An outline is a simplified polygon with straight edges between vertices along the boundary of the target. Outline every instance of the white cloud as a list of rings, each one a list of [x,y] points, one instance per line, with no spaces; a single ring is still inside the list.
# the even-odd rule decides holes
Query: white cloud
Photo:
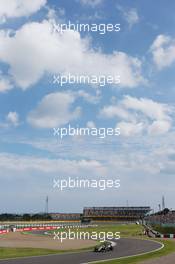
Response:
[[[13,87],[9,79],[8,78],[1,75],[0,76],[0,94],[2,92],[3,93],[8,91],[12,89]]]
[[[160,137],[150,138],[142,137],[142,145],[140,139],[136,137],[132,140],[122,139],[123,144],[121,149],[114,140],[109,147],[109,142],[102,144],[100,142],[92,147],[91,140],[85,149],[82,143],[80,147],[76,145],[69,147],[66,157],[61,159],[62,150],[65,151],[65,145],[61,149],[55,143],[55,149],[58,150],[59,154],[53,151],[53,155],[58,154],[59,158],[53,158],[49,160],[48,158],[35,156],[23,156],[5,153],[1,153],[0,158],[0,177],[3,182],[3,186],[8,186],[9,180],[12,181],[13,194],[18,191],[18,188],[22,188],[31,198],[29,190],[31,186],[35,194],[35,185],[37,195],[39,186],[42,191],[43,198],[47,192],[48,194],[51,187],[53,178],[65,177],[79,177],[83,178],[88,176],[96,179],[102,176],[110,178],[121,178],[121,190],[115,191],[114,196],[119,195],[121,205],[125,204],[126,198],[129,199],[131,204],[133,203],[137,204],[141,202],[145,204],[146,202],[138,200],[138,194],[135,195],[139,189],[140,184],[146,187],[140,191],[139,198],[146,194],[148,186],[149,188],[152,181],[151,190],[152,196],[149,197],[148,202],[153,203],[157,200],[153,191],[157,185],[157,181],[159,181],[158,192],[157,196],[160,196],[161,191],[166,183],[167,189],[167,193],[171,193],[171,198],[174,193],[172,184],[175,180],[170,174],[174,172],[174,163],[168,159],[169,154],[174,154],[174,145],[173,145],[174,133],[170,139],[164,136]],[[77,192],[78,198],[73,197],[71,193],[66,192],[67,199],[74,201],[82,201],[84,190],[82,192]],[[108,199],[105,198],[106,203],[110,204],[111,198],[112,190],[108,190],[107,195]],[[95,191],[93,198],[90,194],[89,203],[93,203],[93,200],[97,199],[99,194]],[[78,160],[82,152],[89,157]],[[78,207],[82,208],[86,202],[84,199],[82,203],[78,203]],[[36,143],[42,139],[41,138],[32,140],[31,144]],[[94,151],[96,152],[97,159],[91,158]],[[70,152],[73,152],[72,159],[68,159]],[[44,139],[47,143],[50,148],[50,140]],[[14,185],[17,180],[21,184]],[[171,180],[167,182],[167,175]],[[63,211],[65,207],[65,203],[63,203]],[[133,148],[133,143],[137,146]],[[87,195],[90,193],[86,189]],[[172,199],[169,199],[170,204]],[[117,146],[117,153],[115,146]],[[40,204],[40,199],[38,203]]]
[[[58,19],[60,23],[64,23],[66,21],[62,21],[62,17],[63,18],[65,17],[65,13],[66,13],[64,8],[62,8],[56,7],[56,9],[52,8],[51,8],[48,6],[46,6],[46,8],[48,11],[47,15],[46,17],[50,20],[57,21]]]
[[[123,100],[122,100],[117,104],[106,106],[100,111],[100,117],[111,118],[117,117],[118,121],[117,126],[121,127],[121,134],[127,136],[135,134],[140,134],[146,132],[151,135],[163,134],[167,132],[171,129],[172,125],[172,120],[171,115],[173,110],[170,106],[156,102],[150,99],[144,98],[140,98],[140,99],[129,96],[125,96]]]
[[[138,23],[140,19],[138,13],[137,9],[135,8],[126,9],[122,7],[119,5],[118,4],[117,8],[120,12],[121,11],[122,14],[127,23],[128,23],[129,27],[130,28],[131,28],[136,24]]]
[[[141,112],[149,118],[153,120],[157,119],[158,120],[170,120],[169,113],[171,113],[171,108],[168,106],[164,104],[159,103],[152,100],[151,99],[143,98],[138,99],[130,96],[125,96],[124,101],[123,99],[122,103],[126,109],[129,109]]]
[[[19,117],[18,113],[14,111],[10,111],[5,117],[3,121],[0,121],[0,128],[4,129],[8,129],[12,127],[16,127],[19,126],[20,122],[19,121]]]
[[[76,97],[71,93],[62,92],[58,92],[56,93],[52,93],[45,96],[44,97],[39,103],[36,109],[30,112],[28,116],[27,121],[33,126],[41,128],[51,128],[59,126],[66,124],[70,121],[78,118],[79,117],[81,112],[79,107],[75,108],[73,111],[72,106],[72,105],[75,101]]]
[[[94,9],[94,13],[89,14],[87,13],[82,13],[80,16],[79,14],[75,17],[77,17],[79,21],[87,21],[85,22],[90,24],[91,21],[92,23],[96,20],[104,19],[104,14],[101,12],[95,10],[97,9]]]
[[[94,122],[92,121],[88,121],[86,124],[87,127],[90,128],[96,128],[96,126]]]
[[[8,171],[13,171],[14,174],[17,172],[22,172],[21,177],[23,178],[25,174],[23,174],[24,170],[28,175],[29,171],[47,173],[50,178],[50,175],[56,173],[54,174],[58,176],[57,177],[66,175],[64,176],[66,177],[72,175],[83,174],[86,176],[89,175],[104,175],[105,171],[105,167],[98,161],[94,160],[76,160],[54,159],[50,159],[41,157],[16,155],[8,153],[0,153],[0,165],[1,171],[5,169]],[[0,175],[1,178],[4,175]],[[13,175],[13,174],[10,173],[10,175]]]
[[[25,16],[29,16],[37,11],[46,4],[47,0],[33,0],[35,1],[27,0],[1,0],[0,3],[0,19],[1,23],[3,23],[5,22],[7,18],[13,18]]]
[[[109,105],[104,107],[100,112],[100,115],[106,118],[110,118],[117,117],[127,120],[133,120],[133,115],[128,112],[127,109],[124,109],[123,106],[118,105],[114,104],[113,105]]]
[[[71,31],[67,31],[63,34],[53,33],[53,27],[50,21],[44,21],[40,23],[36,22],[26,24],[12,35],[6,31],[0,31],[0,61],[9,64],[9,72],[17,86],[26,89],[40,80],[45,73],[53,74],[62,73],[69,73],[77,75],[114,75],[112,76],[121,75],[121,87],[134,87],[144,82],[141,71],[142,65],[141,61],[138,58],[132,57],[123,52],[114,51],[113,54],[105,54],[100,51],[94,50],[91,46],[90,40],[86,38],[83,40],[78,32]],[[15,51],[20,49],[20,54]]]
[[[163,134],[167,132],[171,129],[171,122],[167,120],[157,120],[159,121],[154,121],[150,126],[148,129],[148,133],[152,135]]]
[[[73,105],[77,98],[82,98],[86,101],[91,104],[95,104],[99,102],[99,96],[97,95],[94,96],[82,90],[80,90],[75,92],[70,91],[66,92],[57,92],[49,94],[48,94],[42,98],[42,100],[38,103],[37,107],[28,114],[27,120],[31,125],[35,127],[46,128],[51,128],[62,125],[66,124],[72,120],[74,120],[80,117],[81,113],[81,108],[77,107],[73,109]]]
[[[89,6],[93,8],[99,5],[104,1],[102,0],[80,0],[80,3],[83,5]]]
[[[92,104],[97,104],[100,100],[100,94],[99,96],[97,92],[96,91],[96,95],[92,95],[82,90],[80,90],[76,92],[73,94],[77,97],[80,97],[84,99],[86,101]]]
[[[151,46],[150,50],[152,54],[153,58],[153,60],[158,69],[161,70],[166,67],[171,66],[171,64],[175,62],[175,39],[165,35],[158,35]]]
[[[19,124],[19,116],[17,112],[9,112],[6,117],[7,123],[9,125],[18,126]]]
[[[136,9],[134,8],[131,9],[127,12],[125,14],[125,18],[128,23],[130,28],[134,25],[138,23],[139,21],[139,17]]]
[[[121,131],[121,135],[124,136],[131,136],[135,135],[134,136],[138,134],[139,135],[143,132],[144,126],[145,125],[141,122],[142,123],[134,123],[122,121],[118,123],[117,126],[120,127]]]

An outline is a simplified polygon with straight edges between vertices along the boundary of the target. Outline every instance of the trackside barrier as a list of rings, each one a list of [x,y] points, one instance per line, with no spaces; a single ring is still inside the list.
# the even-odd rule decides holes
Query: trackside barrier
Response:
[[[54,230],[62,228],[82,228],[93,227],[97,227],[97,225],[71,225],[73,226],[67,225],[57,225],[53,226],[35,226],[31,227],[31,226],[19,228],[17,227],[13,228],[13,232],[22,232],[27,231],[25,232],[29,231],[27,232],[34,231],[38,231],[42,230],[43,231]],[[0,234],[5,234],[11,232],[7,229],[5,230],[0,230]]]
[[[48,230],[54,230],[60,228],[57,226],[49,226],[51,227],[47,226],[45,227],[27,227],[21,228],[14,230],[17,232],[29,231],[33,231]]]
[[[93,227],[97,227],[97,225],[72,225],[74,226],[66,225],[56,225],[54,226],[40,226],[30,227],[14,228],[16,229],[13,231],[17,232],[30,231],[34,231],[47,230],[45,231],[49,230],[53,230],[63,228],[82,228]]]
[[[161,238],[172,238],[170,239],[174,238],[173,239],[175,238],[175,234],[161,234]]]
[[[9,230],[0,230],[0,234],[5,234],[9,233]]]

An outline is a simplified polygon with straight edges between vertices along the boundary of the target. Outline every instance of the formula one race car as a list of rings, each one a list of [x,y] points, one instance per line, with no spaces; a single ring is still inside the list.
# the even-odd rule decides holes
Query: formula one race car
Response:
[[[103,252],[112,251],[113,249],[113,247],[111,243],[105,243],[100,245],[99,245],[94,248],[94,252]]]

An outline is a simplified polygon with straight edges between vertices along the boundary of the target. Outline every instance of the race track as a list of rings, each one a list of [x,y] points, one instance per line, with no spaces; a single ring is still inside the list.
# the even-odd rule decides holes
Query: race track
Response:
[[[59,264],[57,263],[64,264],[77,264],[88,263],[92,261],[97,261],[130,256],[149,252],[155,250],[157,250],[163,246],[159,243],[153,241],[128,238],[121,238],[121,239],[117,241],[117,244],[112,252],[101,253],[89,252],[74,253],[60,254],[45,256],[33,257],[29,257],[18,259],[0,260],[0,264]]]

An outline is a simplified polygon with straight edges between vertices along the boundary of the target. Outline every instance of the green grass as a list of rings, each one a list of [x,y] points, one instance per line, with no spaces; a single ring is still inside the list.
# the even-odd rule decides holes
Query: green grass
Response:
[[[88,247],[80,249],[60,250],[55,250],[43,249],[37,248],[39,249],[33,248],[0,248],[0,259],[16,258],[21,257],[39,256],[46,255],[56,254],[71,253],[75,253],[88,251],[92,251],[94,249],[94,245],[93,247]],[[99,245],[99,243],[96,244]]]
[[[121,237],[141,237],[143,233],[143,228],[141,225],[131,224],[125,224],[121,225],[100,225],[96,227],[91,227],[76,229],[77,228],[70,229],[75,232],[76,232],[76,230],[83,232],[88,232],[90,233],[95,232],[99,233],[100,232],[111,232],[115,233],[116,232],[120,232]],[[55,232],[67,231],[69,230],[64,228],[60,228],[60,229],[48,232],[52,234]]]
[[[175,227],[169,226],[154,225],[153,224],[153,229],[161,233],[162,234],[175,234]]]
[[[155,240],[161,242],[164,244],[164,248],[161,250],[156,252],[148,253],[144,255],[135,257],[131,257],[123,259],[118,260],[114,260],[103,262],[95,262],[99,264],[101,264],[99,263],[112,264],[132,264],[141,263],[143,261],[155,258],[158,258],[172,253],[175,252],[175,243],[174,241],[166,240]]]
[[[58,251],[53,250],[41,249],[25,248],[0,248],[0,259],[11,258],[23,257],[28,256],[34,256],[45,255],[58,253]]]
[[[124,224],[126,225],[106,225],[88,228],[83,228],[79,229],[79,231],[86,232],[88,231],[89,233],[94,232],[94,231],[98,233],[101,232],[121,232],[121,237],[129,237],[144,238],[146,237],[142,235],[143,233],[143,227],[139,225],[133,224],[128,224],[130,225]],[[150,253],[140,256],[127,258],[127,259],[114,260],[105,262],[105,263],[110,264],[135,264],[145,260],[157,257],[159,257],[175,252],[175,241],[165,240],[155,240],[158,241],[163,242],[165,246],[162,250],[156,252]],[[67,251],[49,250],[45,249],[41,249],[19,248],[0,248],[0,259],[9,258],[23,257],[30,256],[35,256],[53,254],[64,253],[69,252]],[[70,253],[71,252],[79,252],[87,250],[92,250],[93,247],[88,248],[79,250],[69,250]],[[65,229],[59,229],[55,232],[65,231]],[[77,229],[74,228],[73,230],[76,232]],[[53,234],[53,230],[51,233]]]

